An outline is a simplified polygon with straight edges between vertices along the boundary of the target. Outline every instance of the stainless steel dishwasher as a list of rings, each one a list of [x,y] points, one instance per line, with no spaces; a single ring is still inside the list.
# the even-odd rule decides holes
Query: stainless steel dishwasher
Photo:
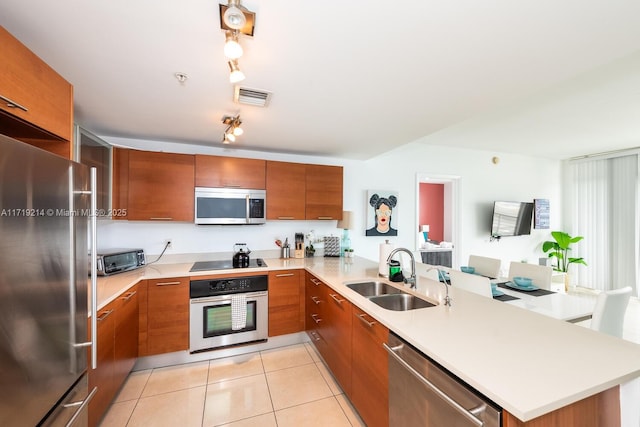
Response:
[[[414,426],[449,427],[465,427],[470,426],[501,427],[501,408],[472,389],[467,385],[418,351],[405,341],[393,333],[389,333],[388,345],[384,345],[389,355],[389,425],[408,427]]]

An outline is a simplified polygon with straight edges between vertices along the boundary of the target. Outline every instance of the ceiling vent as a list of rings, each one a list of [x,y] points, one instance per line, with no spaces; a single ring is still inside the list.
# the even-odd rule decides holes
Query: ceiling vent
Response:
[[[235,86],[234,91],[234,102],[249,105],[262,107],[266,107],[270,100],[272,93],[263,90],[257,89],[246,88],[246,87]]]

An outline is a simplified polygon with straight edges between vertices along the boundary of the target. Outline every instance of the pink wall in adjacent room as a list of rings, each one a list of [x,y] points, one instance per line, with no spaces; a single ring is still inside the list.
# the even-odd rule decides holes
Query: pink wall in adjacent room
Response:
[[[443,241],[444,219],[444,184],[436,184],[420,183],[419,198],[420,202],[419,215],[419,225],[429,225],[429,240]]]

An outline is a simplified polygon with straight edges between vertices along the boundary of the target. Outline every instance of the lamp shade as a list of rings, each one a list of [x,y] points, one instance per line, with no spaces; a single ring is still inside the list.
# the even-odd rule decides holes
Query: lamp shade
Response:
[[[353,227],[352,218],[352,212],[350,211],[343,211],[342,215],[342,219],[337,222],[337,228],[343,229],[348,230],[346,229],[350,229]]]

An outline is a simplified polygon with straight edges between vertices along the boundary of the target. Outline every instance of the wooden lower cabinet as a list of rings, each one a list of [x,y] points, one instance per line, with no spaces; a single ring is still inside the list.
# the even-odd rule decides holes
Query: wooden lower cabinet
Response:
[[[352,342],[351,338],[352,326],[352,304],[341,295],[331,288],[327,286],[327,295],[326,324],[324,330],[324,335],[329,347],[329,357],[327,361],[331,370],[345,393],[350,397],[351,391],[351,368]]]
[[[137,287],[134,286],[98,312],[97,325],[97,367],[94,371],[89,365],[88,373],[90,390],[97,386],[97,391],[89,405],[89,427],[97,426],[133,367],[138,354],[138,308]],[[89,351],[89,360],[91,360],[91,355]]]
[[[521,421],[506,411],[503,412],[503,427],[566,427],[570,426],[581,427],[621,427],[620,404],[620,390],[618,385],[607,390],[526,422]]]
[[[327,296],[326,287],[319,279],[307,272],[305,282],[305,329],[312,342],[322,357],[326,360],[328,353],[328,346],[326,341],[323,336],[324,332],[322,329],[326,323],[325,318],[326,300]]]
[[[143,356],[186,350],[189,346],[189,277],[173,278],[147,280],[147,304],[146,317],[147,321],[146,330],[146,348],[141,348]]]
[[[269,318],[268,334],[270,337],[303,331],[305,328],[305,320],[304,316],[305,308],[305,301],[304,297],[305,291],[304,272],[300,270],[281,270],[269,272],[268,302]]]
[[[353,307],[352,336],[352,365],[351,401],[368,427],[385,427],[389,425],[388,400],[388,356],[383,346],[388,340],[389,330],[357,307]]]
[[[351,303],[334,290],[312,275],[308,273],[306,283],[306,306],[307,311],[306,322],[307,333],[345,393],[349,396],[351,387],[351,327],[352,307]]]
[[[119,306],[116,311],[115,322],[114,374],[116,383],[118,388],[122,385],[133,368],[135,364],[138,354],[139,318],[139,306],[137,285],[119,297]]]

